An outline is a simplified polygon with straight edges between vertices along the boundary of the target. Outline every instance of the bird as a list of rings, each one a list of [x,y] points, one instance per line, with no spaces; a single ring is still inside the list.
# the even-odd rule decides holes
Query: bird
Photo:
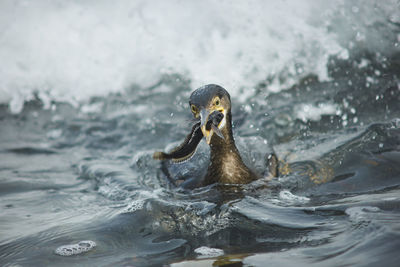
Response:
[[[186,161],[192,157],[200,141],[204,138],[210,149],[210,161],[205,175],[198,186],[207,186],[215,183],[226,184],[247,184],[262,177],[262,176],[251,169],[243,162],[233,136],[232,126],[231,101],[231,97],[227,90],[220,86],[215,84],[209,84],[201,87],[192,92],[189,99],[189,105],[196,122],[182,144],[177,147],[168,153],[162,152],[155,152],[152,157],[157,160],[171,160],[174,162],[182,162]],[[278,168],[279,162],[274,152],[265,156],[266,165],[268,176],[273,177],[278,176]]]

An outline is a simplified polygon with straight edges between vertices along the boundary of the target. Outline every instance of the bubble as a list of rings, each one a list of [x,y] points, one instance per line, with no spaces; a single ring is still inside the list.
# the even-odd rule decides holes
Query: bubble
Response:
[[[131,213],[136,211],[139,210],[143,209],[145,203],[144,200],[138,200],[131,202],[128,207],[125,208],[123,212],[124,213]]]
[[[283,127],[289,125],[292,121],[292,119],[289,114],[283,113],[279,114],[279,115],[275,117],[274,121],[278,126],[282,126]]]
[[[195,253],[200,254],[200,258],[207,257],[216,257],[220,256],[224,254],[224,252],[222,249],[212,248],[211,248],[204,246],[197,248],[194,251]]]
[[[79,243],[75,244],[64,245],[59,247],[55,250],[55,254],[62,256],[71,256],[76,255],[87,252],[91,250],[95,247],[96,247],[96,243],[94,241],[86,240],[84,241],[80,241]]]

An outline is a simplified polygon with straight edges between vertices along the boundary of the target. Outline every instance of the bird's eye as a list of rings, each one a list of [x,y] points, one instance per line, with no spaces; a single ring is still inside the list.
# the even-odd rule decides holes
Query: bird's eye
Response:
[[[218,97],[215,101],[215,105],[218,106],[220,105],[220,101]]]
[[[198,110],[195,105],[191,105],[191,111],[195,114],[199,113],[198,112]]]

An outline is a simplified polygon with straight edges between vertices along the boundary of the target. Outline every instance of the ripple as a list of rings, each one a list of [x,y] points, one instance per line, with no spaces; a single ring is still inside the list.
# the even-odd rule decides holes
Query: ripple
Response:
[[[21,147],[19,148],[15,148],[7,149],[7,152],[11,152],[12,153],[28,155],[43,154],[49,155],[50,154],[56,154],[57,152],[53,150],[43,148],[29,147]]]

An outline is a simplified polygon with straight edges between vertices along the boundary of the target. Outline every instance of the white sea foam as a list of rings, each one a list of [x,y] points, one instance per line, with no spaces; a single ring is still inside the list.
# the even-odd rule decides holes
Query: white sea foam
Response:
[[[217,83],[227,87],[233,96],[239,96],[241,86],[249,88],[268,77],[275,77],[269,87],[269,91],[276,91],[295,82],[298,78],[311,72],[316,74],[323,80],[328,78],[326,64],[330,55],[335,54],[346,57],[348,51],[338,43],[334,34],[328,32],[328,22],[338,5],[323,1],[312,0],[275,2],[258,0],[246,1],[140,1],[123,0],[119,1],[86,1],[40,0],[36,1],[14,0],[0,1],[0,103],[8,103],[12,112],[20,112],[24,101],[31,99],[35,91],[47,104],[51,100],[75,102],[121,90],[133,84],[144,86],[154,84],[163,74],[178,73],[190,78],[194,87],[207,83]]]
[[[279,194],[279,198],[284,201],[291,203],[307,203],[311,200],[309,198],[301,196],[298,196],[293,194],[289,191],[285,190],[282,190]]]
[[[197,258],[203,258],[216,257],[224,255],[224,251],[222,249],[212,248],[204,246],[197,248],[193,251],[196,253],[201,255]]]
[[[367,206],[362,206],[360,207],[351,207],[346,209],[345,212],[349,217],[352,222],[356,223],[367,222],[371,220],[374,217],[373,214],[378,212],[381,210],[377,207]]]
[[[56,254],[62,256],[70,256],[77,255],[82,253],[87,252],[91,250],[95,247],[96,247],[96,243],[94,241],[88,240],[84,240],[86,241],[80,241],[79,243],[73,244],[65,245],[58,247],[55,251]]]
[[[309,121],[318,121],[320,120],[322,115],[335,115],[338,110],[339,110],[339,106],[335,104],[331,103],[321,103],[317,105],[309,104],[301,104],[296,106],[295,109],[295,117],[305,122]]]
[[[127,207],[123,210],[123,213],[132,213],[138,210],[142,210],[145,203],[145,201],[141,199],[138,200],[135,200],[130,202]]]

